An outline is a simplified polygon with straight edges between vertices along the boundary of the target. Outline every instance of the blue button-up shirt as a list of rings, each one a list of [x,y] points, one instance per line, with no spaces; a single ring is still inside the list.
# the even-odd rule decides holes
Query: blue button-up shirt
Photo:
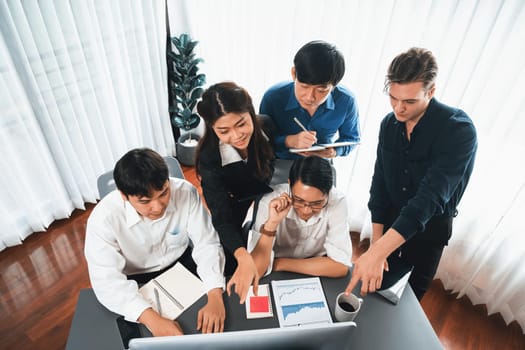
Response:
[[[360,137],[358,107],[353,94],[343,86],[336,86],[329,95],[326,101],[320,105],[313,116],[301,107],[295,95],[293,82],[284,82],[273,86],[264,94],[260,107],[260,114],[270,115],[276,126],[276,133],[274,137],[274,145],[277,158],[286,159],[300,158],[301,156],[291,153],[285,145],[285,138],[289,135],[293,135],[303,131],[292,118],[296,117],[308,130],[316,131],[317,143],[328,143],[344,141],[359,141]],[[343,156],[348,155],[354,146],[336,147],[337,156]]]

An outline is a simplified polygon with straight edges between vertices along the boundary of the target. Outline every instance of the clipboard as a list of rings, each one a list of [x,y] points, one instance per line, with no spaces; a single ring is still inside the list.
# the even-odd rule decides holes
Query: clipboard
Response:
[[[315,144],[308,148],[301,148],[299,149],[295,148],[291,148],[288,150],[292,153],[296,153],[307,152],[323,150],[329,148],[333,148],[345,146],[356,145],[360,144],[360,142],[356,141],[341,141],[343,142],[339,142],[324,144]]]

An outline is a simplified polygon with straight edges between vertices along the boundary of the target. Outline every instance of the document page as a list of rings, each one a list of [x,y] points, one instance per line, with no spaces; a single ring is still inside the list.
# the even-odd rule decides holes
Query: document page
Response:
[[[139,291],[146,300],[151,304],[152,308],[164,317],[174,320],[185,310],[198,300],[206,292],[203,282],[189,271],[180,263],[176,263],[174,266],[159,276],[153,279],[139,289]]]
[[[321,283],[318,277],[273,281],[271,282],[274,299],[280,327],[287,327],[307,324],[332,323],[331,316]]]

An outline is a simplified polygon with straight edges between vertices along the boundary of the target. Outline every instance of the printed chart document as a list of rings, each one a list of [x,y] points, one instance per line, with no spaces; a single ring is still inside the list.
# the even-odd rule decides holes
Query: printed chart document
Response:
[[[341,147],[342,146],[356,145],[360,144],[360,142],[352,141],[344,141],[342,142],[338,142],[326,144],[316,144],[308,148],[299,148],[301,149],[294,148],[290,148],[289,151],[293,153],[308,152],[313,151],[317,151],[329,148]]]
[[[263,284],[258,286],[258,294],[256,297],[253,292],[253,287],[251,286],[248,293],[247,300],[245,303],[246,307],[246,313],[247,319],[259,318],[272,317],[273,315],[272,306],[269,288],[269,284]]]
[[[146,300],[151,304],[152,308],[164,317],[174,320],[185,310],[206,293],[203,282],[184,267],[181,263],[177,262],[173,267],[151,280],[140,288],[139,291]]]
[[[330,312],[326,300],[320,279],[317,277],[299,279],[272,281],[271,283],[277,314],[281,328],[308,324],[332,323]]]

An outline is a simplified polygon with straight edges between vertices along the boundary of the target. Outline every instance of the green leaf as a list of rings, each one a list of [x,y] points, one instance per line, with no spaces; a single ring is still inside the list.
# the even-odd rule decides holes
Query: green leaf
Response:
[[[194,101],[197,101],[201,96],[204,91],[204,89],[202,88],[196,88],[198,89],[194,89],[191,93],[191,95],[190,99]]]
[[[200,117],[193,111],[204,90],[202,87],[205,83],[205,74],[199,74],[199,64],[205,61],[201,58],[196,58],[194,50],[199,41],[192,41],[191,36],[185,33],[177,37],[172,37],[171,40],[172,45],[167,52],[167,61],[171,68],[168,76],[169,82],[168,86],[170,90],[170,105],[169,109],[172,123],[176,127],[188,130],[197,127],[200,122]]]
[[[197,66],[200,62],[201,63],[205,61],[201,58],[196,58],[198,59],[193,59],[189,64],[188,69],[190,70]]]

